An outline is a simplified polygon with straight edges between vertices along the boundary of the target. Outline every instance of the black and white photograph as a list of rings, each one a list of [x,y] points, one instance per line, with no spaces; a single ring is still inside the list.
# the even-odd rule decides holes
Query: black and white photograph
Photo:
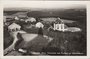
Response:
[[[37,3],[27,2],[29,3],[24,2],[26,3],[16,3],[18,4],[12,3],[7,3],[3,9],[3,56],[87,56],[87,6],[84,4],[78,4],[70,3],[72,4],[58,3],[60,2],[54,3],[50,3],[52,2],[45,3],[43,2],[39,4]]]

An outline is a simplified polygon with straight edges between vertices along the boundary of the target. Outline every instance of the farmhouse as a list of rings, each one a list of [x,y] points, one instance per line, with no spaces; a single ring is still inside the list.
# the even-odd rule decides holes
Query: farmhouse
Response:
[[[9,27],[8,25],[8,30],[11,31],[17,31],[21,29],[21,26],[15,23],[12,23]]]
[[[36,25],[37,28],[41,28],[39,27],[43,28],[44,26],[41,22],[37,22]]]

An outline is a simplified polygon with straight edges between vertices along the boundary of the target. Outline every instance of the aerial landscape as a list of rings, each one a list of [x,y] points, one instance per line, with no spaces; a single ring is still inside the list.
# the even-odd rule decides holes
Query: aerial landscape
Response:
[[[32,8],[13,8],[4,8],[3,13],[3,34],[3,42],[4,49],[3,47],[4,52],[4,56],[86,56],[87,54],[87,24],[86,26],[87,22],[87,10],[86,6],[82,7],[80,4],[80,7],[64,8]]]

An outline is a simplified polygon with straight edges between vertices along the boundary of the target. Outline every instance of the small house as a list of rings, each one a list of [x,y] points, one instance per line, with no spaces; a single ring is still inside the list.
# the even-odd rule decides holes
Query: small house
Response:
[[[36,25],[37,28],[41,28],[39,27],[43,28],[44,26],[41,22],[37,22]]]
[[[12,24],[8,26],[8,30],[11,31],[17,31],[21,29],[21,26],[15,23],[12,23]]]

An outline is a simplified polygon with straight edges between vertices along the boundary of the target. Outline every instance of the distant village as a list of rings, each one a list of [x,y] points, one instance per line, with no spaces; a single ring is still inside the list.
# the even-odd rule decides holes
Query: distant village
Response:
[[[67,20],[62,19],[59,17],[45,17],[47,18],[43,17],[45,18],[40,18],[36,19],[35,17],[28,17],[25,13],[19,12],[18,13],[11,15],[5,15],[4,18],[4,25],[8,26],[8,30],[13,31],[11,30],[16,30],[14,31],[19,30],[20,30],[22,26],[21,27],[18,23],[17,25],[18,22],[22,22],[26,23],[30,25],[29,27],[35,26],[34,27],[38,28],[43,27],[41,28],[45,27],[45,22],[50,24],[47,25],[49,25],[48,29],[49,29],[65,32],[63,31],[67,31],[74,32],[81,31],[81,29],[76,27],[69,27],[65,24],[68,23],[73,23],[77,21]]]

